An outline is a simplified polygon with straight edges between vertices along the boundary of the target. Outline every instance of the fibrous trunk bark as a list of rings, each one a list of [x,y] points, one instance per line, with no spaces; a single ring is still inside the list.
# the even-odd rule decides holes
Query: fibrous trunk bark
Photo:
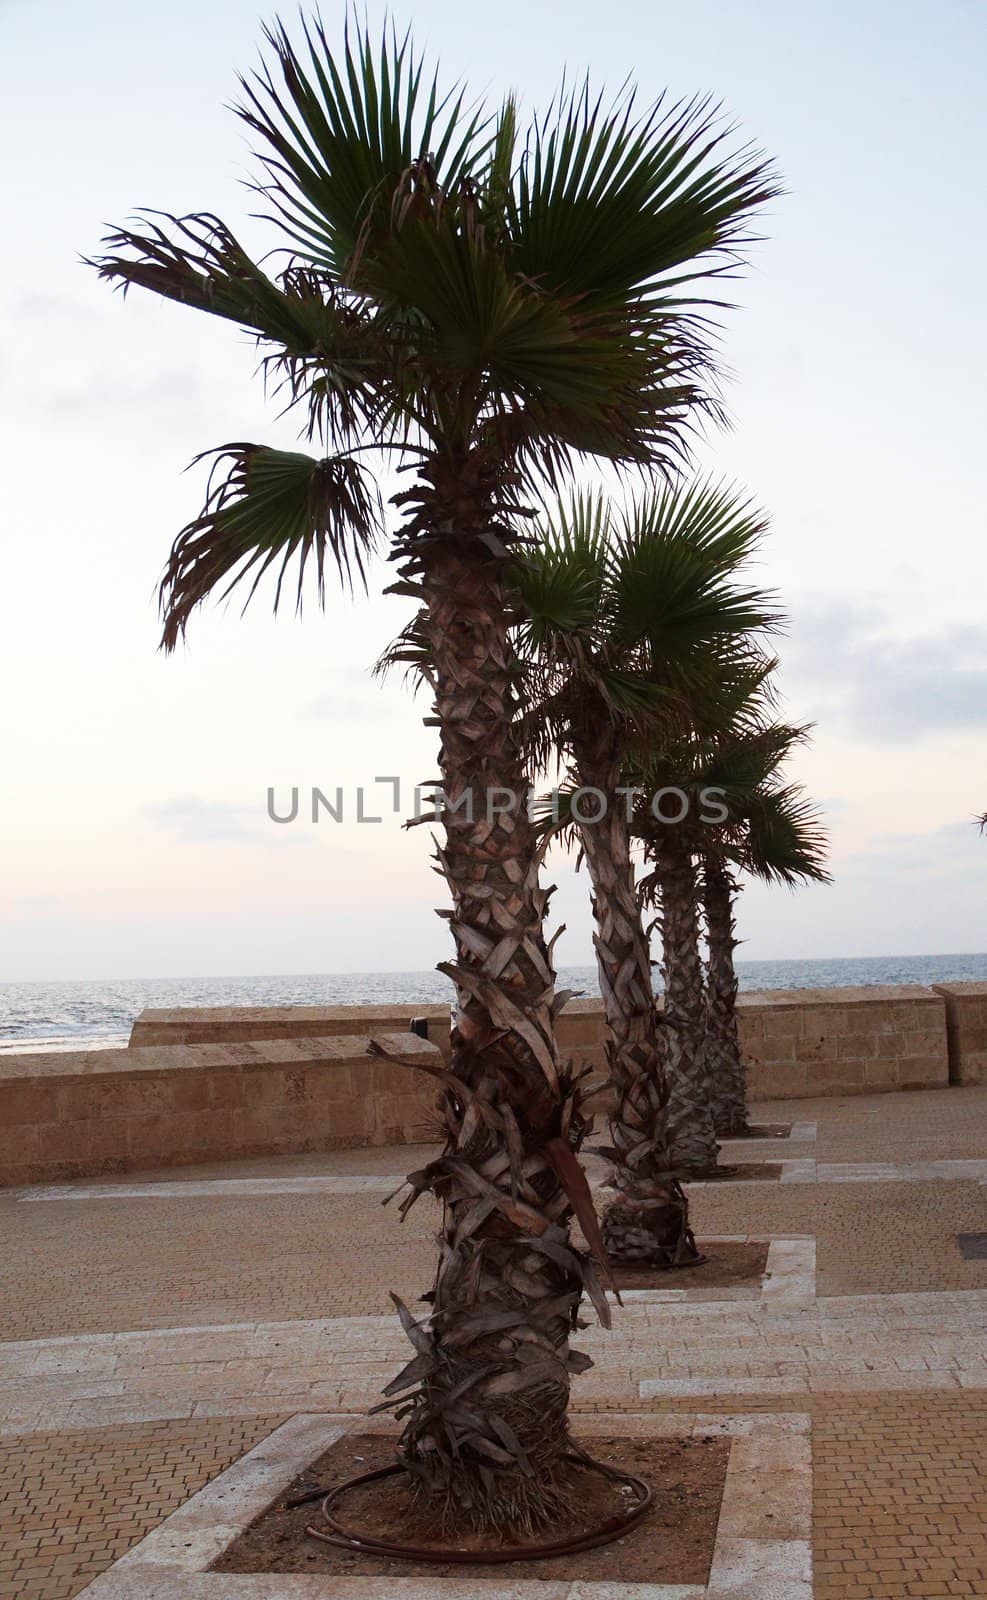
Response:
[[[669,1126],[676,1165],[690,1174],[699,1175],[715,1169],[718,1151],[710,1102],[704,1046],[705,1000],[702,964],[700,955],[696,873],[689,841],[670,825],[653,848],[660,889],[666,1043],[665,1065],[669,1083]]]
[[[675,1171],[668,1125],[668,1087],[663,1062],[664,1050],[653,987],[650,953],[635,878],[625,797],[616,793],[622,776],[610,733],[586,733],[573,741],[579,783],[603,796],[600,818],[580,823],[580,837],[591,882],[595,949],[608,1029],[606,1050],[613,1105],[609,1120],[612,1147],[604,1152],[613,1166],[609,1184],[617,1192],[602,1216],[602,1230],[607,1252],[613,1260],[646,1262],[664,1268],[699,1260],[689,1223],[687,1200]]]
[[[440,1158],[411,1178],[412,1196],[431,1190],[442,1203],[440,1255],[428,1316],[417,1322],[398,1307],[417,1355],[386,1392],[400,1396],[405,1425],[398,1451],[411,1476],[418,1514],[448,1534],[464,1529],[497,1527],[523,1534],[553,1522],[566,1502],[562,1461],[568,1446],[569,1377],[592,1364],[569,1344],[585,1288],[606,1320],[606,1302],[588,1259],[569,1239],[573,1203],[593,1236],[589,1191],[574,1153],[583,1135],[579,1084],[560,1065],[554,1041],[554,975],[542,928],[549,893],[539,883],[539,852],[527,809],[528,788],[512,732],[515,674],[502,581],[503,557],[481,540],[494,524],[494,489],[469,460],[455,468],[432,468],[420,490],[401,498],[419,508],[407,531],[405,576],[420,585],[438,724],[445,838],[437,859],[451,891],[455,960],[441,967],[455,982],[460,1005],[439,1103],[446,1143]]]
[[[706,1053],[715,1130],[718,1135],[739,1135],[749,1130],[745,1069],[741,1055],[736,1008],[738,987],[733,955],[736,946],[733,908],[736,886],[726,865],[720,857],[708,853],[704,859],[704,889],[708,944],[707,979]]]

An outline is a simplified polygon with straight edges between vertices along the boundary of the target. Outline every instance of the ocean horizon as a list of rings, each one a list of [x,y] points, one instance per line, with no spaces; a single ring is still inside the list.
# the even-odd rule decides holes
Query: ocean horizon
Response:
[[[436,970],[318,974],[0,983],[0,1052],[125,1047],[134,1020],[145,1007],[248,1005],[346,1005],[402,1003],[439,1003],[450,998],[451,983]],[[937,982],[987,981],[987,953],[736,962],[741,990],[770,990],[894,984],[926,985]],[[591,997],[600,994],[595,966],[560,967],[558,985]]]

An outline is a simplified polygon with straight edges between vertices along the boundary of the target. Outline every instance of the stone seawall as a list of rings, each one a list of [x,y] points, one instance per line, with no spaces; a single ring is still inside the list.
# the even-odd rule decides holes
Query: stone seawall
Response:
[[[448,1040],[450,1012],[449,1004],[385,1005],[307,1007],[293,1006],[146,1008],[134,1022],[129,1041],[130,1047],[240,1043],[261,1040],[363,1035],[384,1029],[394,1034],[409,1031],[414,1021],[425,1022],[428,1038],[435,1034],[435,1042],[444,1050]]]
[[[0,1186],[219,1160],[427,1140],[436,1129],[436,1080],[414,1066],[439,1066],[449,1046],[449,1011],[447,1006],[193,1008],[141,1013],[127,1049],[0,1056]],[[987,1081],[987,983],[941,986],[775,991],[740,995],[738,1012],[752,1100],[929,1088]],[[605,1026],[599,998],[572,1000],[559,1019],[560,1050],[603,1071]],[[374,1053],[373,1037],[392,1059]]]
[[[951,1079],[944,997],[929,987],[889,986],[834,989],[746,992],[738,996],[738,1023],[751,1100],[945,1087]],[[572,1001],[559,1020],[559,1042],[563,1051],[588,1060],[600,1071],[604,1069],[606,1028],[600,999]],[[967,1038],[973,1038],[973,1007],[966,1012]],[[974,1036],[987,1047],[987,1028]],[[977,1077],[957,1077],[955,1081],[983,1081]],[[987,1021],[987,984],[982,1003]]]
[[[738,1002],[739,1027],[752,1100],[943,1086],[950,1081],[946,994],[926,987],[896,986],[741,993]],[[382,1027],[398,1032],[420,1018],[430,1040],[446,1054],[450,1020],[448,1006],[397,1006],[301,1008],[197,1008],[145,1011],[134,1025],[130,1045],[199,1043],[355,1033]],[[558,1038],[561,1051],[604,1070],[606,1030],[601,999],[577,997],[568,1004],[558,1020]],[[958,996],[963,988],[980,990],[981,996],[960,1002],[968,1040],[983,1013],[983,1032],[975,1034],[987,1062],[987,985],[953,986],[949,993]],[[955,1081],[981,1081],[957,1076]]]
[[[950,1081],[960,1084],[987,1084],[987,982],[959,982],[932,986],[944,998],[950,1063]]]
[[[374,1042],[387,1056],[376,1054],[368,1036],[290,1039],[253,1043],[150,1046],[82,1052],[35,1053],[0,1057],[0,1185],[30,1184],[204,1162],[430,1140],[436,1134],[436,1082],[426,1069],[442,1065],[437,1047],[407,1032],[377,1033]]]

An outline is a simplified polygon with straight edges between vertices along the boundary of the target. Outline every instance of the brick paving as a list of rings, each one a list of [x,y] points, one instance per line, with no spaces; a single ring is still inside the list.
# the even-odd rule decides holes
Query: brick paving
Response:
[[[271,1416],[240,1420],[165,1422],[0,1440],[0,1600],[68,1600],[194,1493],[271,1431],[284,1418]]]
[[[0,1439],[0,1600],[67,1600],[173,1508],[294,1410],[370,1404],[404,1348],[389,1315],[388,1287],[413,1300],[431,1277],[434,1216],[421,1204],[403,1226],[368,1193],[22,1202],[13,1194],[0,1195],[0,1411],[7,1436]],[[987,1262],[963,1260],[954,1235],[987,1230],[987,1186],[964,1181],[731,1185],[693,1190],[694,1221],[705,1234],[815,1235],[818,1304],[801,1308],[745,1302],[628,1307],[609,1336],[590,1329],[580,1339],[599,1364],[575,1389],[578,1410],[802,1410],[812,1415],[815,1468],[815,1600],[932,1600],[941,1595],[987,1600],[987,1342]],[[759,1104],[759,1121],[817,1120],[816,1146],[783,1152],[830,1163],[982,1160],[987,1146],[987,1088]],[[406,1147],[144,1173],[151,1179],[386,1175],[416,1166],[425,1152]],[[780,1159],[778,1143],[729,1148],[730,1160]]]
[[[942,1396],[894,1400],[822,1411],[813,1422],[815,1600],[898,1600],[904,1596],[933,1600],[941,1595],[983,1600],[987,1592],[987,1396],[979,1394],[959,1399]]]

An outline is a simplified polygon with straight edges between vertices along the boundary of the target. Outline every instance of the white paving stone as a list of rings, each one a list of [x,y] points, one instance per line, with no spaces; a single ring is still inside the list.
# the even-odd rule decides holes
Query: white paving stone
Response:
[[[812,1555],[809,1541],[772,1541],[730,1538],[722,1541],[718,1538],[710,1580],[705,1592],[707,1600],[812,1600]]]
[[[39,1187],[19,1191],[17,1198],[20,1203],[109,1200],[145,1200],[244,1197],[261,1198],[280,1195],[334,1194],[344,1196],[365,1193],[387,1193],[405,1182],[404,1175],[323,1174],[310,1176],[231,1179],[191,1179],[125,1184],[70,1184]]]
[[[623,1403],[665,1395],[762,1394],[987,1388],[983,1333],[987,1320],[987,1290],[830,1298],[793,1304],[782,1290],[761,1300],[630,1304],[616,1314],[612,1333],[591,1325],[578,1340],[597,1365],[575,1385],[575,1403],[610,1397]],[[357,1412],[376,1402],[383,1386],[409,1351],[395,1317],[361,1317],[82,1336],[76,1361],[71,1339],[25,1341],[0,1345],[0,1432],[9,1433],[174,1417],[251,1415],[271,1411],[334,1409]]]
[[[281,1195],[325,1195],[350,1196],[365,1193],[389,1194],[405,1184],[404,1173],[384,1174],[322,1174],[294,1177],[172,1180],[146,1183],[66,1184],[25,1189],[15,1192],[18,1203],[231,1198],[263,1198]],[[812,1158],[780,1158],[781,1183],[826,1183],[970,1181],[987,1183],[987,1159],[947,1159],[919,1162],[889,1163],[870,1162],[856,1163],[820,1162]],[[787,1146],[790,1140],[758,1141],[758,1160],[770,1160],[765,1143]],[[714,1180],[716,1188],[732,1181],[761,1184],[778,1182],[775,1178]],[[591,1161],[591,1176],[594,1188],[602,1183],[602,1163]],[[727,1147],[727,1161],[734,1153],[745,1154],[743,1140]],[[690,1189],[710,1187],[701,1181],[689,1185]],[[808,1122],[795,1127],[814,1130],[816,1125]],[[799,1137],[806,1141],[811,1135],[804,1133]]]

